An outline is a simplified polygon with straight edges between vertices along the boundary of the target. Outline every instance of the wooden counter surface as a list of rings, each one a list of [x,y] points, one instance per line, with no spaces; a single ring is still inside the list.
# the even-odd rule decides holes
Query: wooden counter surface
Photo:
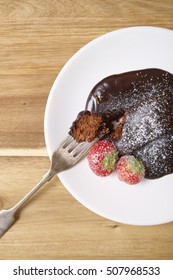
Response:
[[[149,1],[131,0],[127,1],[117,0],[82,0],[78,1],[64,0],[55,1],[47,0],[16,0],[6,1],[0,0],[0,171],[0,208],[8,208],[16,202],[36,184],[49,167],[49,161],[45,146],[43,124],[45,107],[49,92],[54,80],[61,69],[70,57],[84,45],[93,39],[107,32],[129,26],[146,25],[163,27],[173,29],[173,4],[172,0],[163,1],[159,0]],[[44,186],[21,211],[18,220],[0,240],[0,259],[109,259],[173,259],[173,223],[149,227],[129,226],[107,220],[93,213],[80,204],[68,193],[56,176],[49,184]]]

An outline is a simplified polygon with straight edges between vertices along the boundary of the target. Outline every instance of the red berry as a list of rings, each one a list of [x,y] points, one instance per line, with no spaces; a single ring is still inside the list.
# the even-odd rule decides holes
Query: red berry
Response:
[[[118,154],[117,150],[115,146],[111,141],[107,140],[99,140],[89,151],[87,157],[89,165],[91,169],[96,175],[101,176],[107,176],[115,170],[116,163],[118,159]]]
[[[145,168],[141,160],[136,159],[135,157],[131,155],[126,155],[128,156],[122,156],[119,160],[117,164],[117,167],[118,177],[120,180],[132,185],[132,184],[136,184],[140,182],[144,177],[145,173]]]

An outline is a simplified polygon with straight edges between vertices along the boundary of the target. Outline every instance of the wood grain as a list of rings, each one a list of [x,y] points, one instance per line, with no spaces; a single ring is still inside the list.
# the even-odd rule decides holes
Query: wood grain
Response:
[[[76,201],[66,190],[56,177],[53,181],[43,187],[23,209],[17,221],[1,240],[0,245],[0,259],[104,259],[171,259],[173,255],[172,241],[173,227],[171,223],[160,226],[145,227],[129,226],[107,220],[95,214],[88,210]],[[2,157],[0,164],[1,171],[0,186],[5,186],[0,191],[0,206],[4,208],[10,206],[29,190],[41,177],[46,171],[49,165],[48,159],[37,157],[12,157],[10,158]]]
[[[0,0],[0,150],[0,208],[5,208],[11,206],[35,184],[49,167],[49,160],[46,155],[44,139],[44,112],[49,92],[55,78],[64,65],[75,52],[91,40],[110,31],[129,26],[144,25],[159,26],[173,29],[173,4],[172,0],[163,1],[159,0],[149,1],[133,0],[82,0],[78,1],[70,0],[37,0]],[[19,215],[18,220],[0,241],[0,259],[136,259],[173,259],[173,223],[150,227],[142,227],[130,226],[110,221],[96,215],[77,202],[67,191],[56,177],[28,202]]]

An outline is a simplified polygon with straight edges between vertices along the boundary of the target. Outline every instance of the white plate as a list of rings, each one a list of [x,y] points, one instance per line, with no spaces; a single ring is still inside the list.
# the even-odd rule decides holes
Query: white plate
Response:
[[[68,61],[59,74],[56,79],[51,90],[48,100],[45,113],[45,139],[48,152],[50,157],[57,145],[67,134],[72,123],[76,117],[79,111],[83,110],[89,93],[95,84],[103,78],[109,75],[134,70],[148,68],[160,68],[173,73],[173,31],[156,27],[131,27],[108,33],[90,42],[81,49]],[[119,181],[116,174],[103,178],[95,175],[89,170],[86,158],[68,171],[60,172],[59,177],[63,184],[76,199],[85,206],[94,212],[104,217],[114,221],[135,225],[150,225],[166,223],[173,220],[173,174],[161,178],[156,180],[145,180],[141,183],[132,187]]]

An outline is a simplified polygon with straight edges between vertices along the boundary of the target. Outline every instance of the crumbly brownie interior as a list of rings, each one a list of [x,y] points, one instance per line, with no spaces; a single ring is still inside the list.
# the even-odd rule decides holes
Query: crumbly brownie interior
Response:
[[[80,112],[70,128],[69,134],[75,139],[78,143],[86,141],[89,142],[93,141],[96,137],[100,138],[106,135],[111,131],[113,126],[103,114],[92,113],[86,110],[87,111],[82,111]]]

